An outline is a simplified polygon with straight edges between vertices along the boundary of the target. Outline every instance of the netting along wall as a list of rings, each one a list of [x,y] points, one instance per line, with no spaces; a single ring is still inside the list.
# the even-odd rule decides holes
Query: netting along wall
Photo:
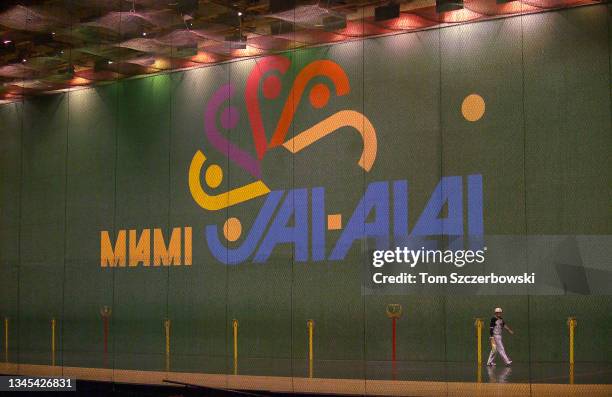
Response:
[[[232,319],[239,320],[240,373],[304,376],[307,348],[307,319],[315,320],[317,377],[374,377],[366,363],[391,359],[390,320],[385,317],[386,303],[402,303],[405,313],[398,323],[398,361],[459,362],[475,360],[474,317],[489,317],[493,307],[501,306],[517,334],[506,342],[515,362],[565,362],[568,357],[567,316],[577,316],[576,361],[611,362],[611,296],[363,296],[360,264],[367,262],[372,242],[355,243],[342,261],[298,262],[291,245],[278,245],[266,262],[225,266],[212,256],[204,241],[205,225],[221,225],[229,217],[239,217],[247,233],[264,202],[263,197],[216,212],[205,212],[195,204],[188,188],[188,168],[195,151],[202,150],[226,172],[219,191],[250,183],[252,178],[222,155],[207,147],[203,131],[204,111],[210,98],[223,83],[232,82],[239,94],[228,100],[241,113],[236,125],[229,127],[229,140],[254,155],[244,97],[247,77],[259,60],[249,60],[127,81],[96,88],[30,99],[0,107],[1,198],[0,237],[0,315],[9,319],[9,362],[50,364],[51,318],[57,319],[57,366],[165,369],[164,319],[171,319],[171,370],[214,373],[232,373]],[[262,161],[263,178],[272,190],[324,187],[327,214],[343,214],[345,224],[370,182],[406,179],[410,183],[409,220],[411,228],[442,176],[481,173],[485,184],[484,226],[486,235],[612,235],[609,213],[611,186],[610,7],[599,5],[418,32],[287,53],[292,65],[284,76],[279,98],[286,98],[298,71],[316,59],[331,59],[344,69],[352,86],[349,96],[334,98],[323,111],[300,101],[287,136],[291,137],[336,112],[349,108],[366,115],[376,128],[379,149],[375,166],[366,174],[356,163],[363,144],[357,134],[340,134],[302,154],[272,151]],[[193,265],[176,267],[101,268],[100,263],[100,231],[139,230],[161,228],[167,237],[172,227],[193,227]],[[477,92],[486,102],[485,118],[468,123],[460,111],[465,96]],[[271,99],[262,110],[265,131],[273,131],[285,101]],[[110,305],[109,362],[103,356],[103,323],[99,308]],[[340,232],[327,233],[327,250],[331,249]],[[518,252],[516,262],[529,261],[528,252]],[[431,378],[451,376],[442,369]]]

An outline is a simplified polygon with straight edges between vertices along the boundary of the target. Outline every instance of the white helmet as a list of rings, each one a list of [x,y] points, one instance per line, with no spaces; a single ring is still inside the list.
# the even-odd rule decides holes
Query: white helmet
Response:
[[[497,313],[502,313],[502,309],[500,307],[496,307],[498,308],[495,308],[494,312]]]

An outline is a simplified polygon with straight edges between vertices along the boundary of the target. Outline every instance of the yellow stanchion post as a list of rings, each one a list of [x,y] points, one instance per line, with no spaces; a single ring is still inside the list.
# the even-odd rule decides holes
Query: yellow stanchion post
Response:
[[[574,385],[574,375],[575,353],[575,329],[577,325],[577,320],[573,317],[568,317],[567,323],[569,331],[569,383]]]
[[[9,321],[8,317],[5,317],[4,320],[4,360],[7,364],[9,360],[8,358],[9,340]]]
[[[478,363],[477,372],[477,379],[478,383],[482,383],[482,340],[483,320],[480,318],[475,318],[475,322],[477,341],[477,365]]]
[[[56,319],[52,317],[51,324],[51,365],[55,367],[55,363],[56,343],[55,341],[56,339],[55,335],[56,331]]]
[[[171,322],[168,318],[164,321],[165,335],[165,364],[166,372],[170,372],[170,332]]]
[[[309,377],[312,378],[313,376],[313,362],[314,358],[313,349],[314,324],[314,323],[313,319],[307,321],[308,334],[309,348],[308,352],[309,368]]]
[[[238,371],[238,320],[234,319],[233,319],[232,323],[233,331],[233,371],[234,375],[237,375]]]
[[[482,340],[483,320],[480,318],[476,318],[475,324],[476,328],[477,336],[477,362],[480,367],[482,364]]]
[[[569,317],[567,321],[568,326],[569,330],[569,361],[571,365],[573,365],[575,361],[574,360],[574,345],[575,329],[577,325],[577,320],[573,317]]]

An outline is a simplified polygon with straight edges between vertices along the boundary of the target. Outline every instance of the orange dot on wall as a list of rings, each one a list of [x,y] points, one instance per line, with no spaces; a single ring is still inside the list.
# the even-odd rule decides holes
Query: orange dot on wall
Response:
[[[329,214],[327,218],[327,226],[328,230],[340,230],[342,227],[342,215],[340,214]]]
[[[310,102],[312,106],[316,108],[320,108],[324,107],[328,103],[330,96],[330,92],[328,87],[325,84],[319,83],[314,85],[310,92],[309,97]]]
[[[476,94],[470,94],[464,98],[461,107],[461,112],[464,118],[469,121],[472,122],[478,121],[484,115],[486,106],[484,99],[480,95]]]
[[[224,235],[227,240],[232,242],[237,240],[240,238],[242,231],[242,226],[240,220],[237,218],[234,217],[230,218],[224,223],[223,230]]]

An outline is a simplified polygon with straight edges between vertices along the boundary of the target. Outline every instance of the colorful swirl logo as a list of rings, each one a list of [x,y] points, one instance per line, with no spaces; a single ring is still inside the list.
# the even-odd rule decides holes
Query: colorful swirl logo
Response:
[[[338,97],[350,94],[350,83],[345,71],[335,62],[328,60],[317,60],[308,64],[297,73],[273,133],[269,141],[265,133],[258,93],[261,84],[263,96],[269,100],[278,98],[281,92],[281,81],[279,76],[285,75],[290,66],[290,60],[282,56],[271,56],[259,60],[247,78],[245,93],[245,100],[256,156],[231,142],[217,128],[217,119],[219,115],[221,127],[229,131],[237,126],[239,118],[239,110],[234,106],[223,106],[235,93],[235,87],[231,84],[222,85],[208,101],[204,116],[205,136],[212,147],[253,177],[255,181],[225,192],[214,193],[223,180],[223,170],[218,164],[208,164],[204,172],[205,189],[201,182],[201,174],[207,160],[205,154],[199,149],[193,157],[189,169],[189,186],[192,197],[201,208],[212,211],[224,209],[270,193],[270,189],[262,180],[261,161],[269,149],[281,147],[294,154],[299,152],[343,127],[350,127],[360,134],[363,142],[363,150],[357,164],[367,172],[373,167],[377,152],[377,138],[375,129],[366,116],[356,110],[341,110],[296,135],[290,139],[286,139],[297,109],[303,98],[309,82],[317,76],[324,76],[333,83],[333,90]],[[322,109],[328,105],[331,95],[330,89],[326,84],[316,83],[309,89],[308,98],[311,106],[316,109]]]

